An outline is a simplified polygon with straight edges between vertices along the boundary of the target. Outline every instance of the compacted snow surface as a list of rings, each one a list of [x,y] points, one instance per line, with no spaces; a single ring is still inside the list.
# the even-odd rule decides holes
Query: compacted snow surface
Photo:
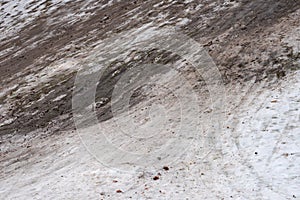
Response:
[[[294,1],[232,1],[226,0],[146,1],[72,1],[68,0],[36,1],[17,0],[0,2],[0,160],[0,199],[209,199],[272,199],[276,200],[300,199],[300,56],[299,52],[300,8]],[[175,30],[196,42],[190,45],[187,40],[177,42],[193,53],[183,59],[151,47],[151,42],[142,49],[137,45],[144,46],[143,41],[171,35],[168,30]],[[87,103],[90,96],[82,96],[82,114],[73,108],[76,103],[76,83],[83,87],[77,91],[89,94],[90,90],[84,87],[102,67],[104,60],[108,67],[96,84],[93,104]],[[207,68],[199,75],[190,61],[196,58],[199,52],[203,54],[202,60]],[[124,107],[123,102],[127,97],[130,84],[138,86]],[[84,119],[84,112],[97,114],[98,122],[89,124],[91,115]],[[177,34],[167,43],[161,43],[163,49],[181,36]],[[215,83],[219,84],[221,93],[215,93],[211,90]],[[222,103],[219,110],[217,106],[220,99]],[[212,81],[207,75],[213,75]]]
[[[94,158],[86,149],[82,143],[76,131],[69,131],[42,139],[38,137],[34,139],[28,144],[18,135],[12,137],[21,147],[12,153],[13,159],[1,161],[4,166],[1,181],[1,198],[6,199],[74,199],[88,198],[119,199],[221,199],[294,199],[299,197],[299,164],[300,160],[299,145],[299,103],[300,73],[293,73],[280,82],[276,87],[268,87],[266,83],[255,84],[250,81],[248,87],[232,86],[228,88],[227,97],[227,110],[223,130],[217,140],[221,142],[220,146],[205,157],[200,159],[201,151],[206,151],[193,143],[184,157],[169,165],[167,170],[162,166],[158,168],[132,166],[131,171],[123,171],[103,165]],[[121,134],[109,132],[117,125],[112,119],[102,125],[108,135],[113,134],[116,140]],[[144,102],[137,107],[148,106]],[[120,141],[120,146],[128,141]],[[155,176],[160,178],[154,181]]]

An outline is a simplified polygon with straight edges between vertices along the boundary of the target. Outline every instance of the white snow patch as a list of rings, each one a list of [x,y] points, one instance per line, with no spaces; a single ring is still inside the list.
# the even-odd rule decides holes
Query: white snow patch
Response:
[[[182,18],[184,19],[179,19],[179,22],[176,23],[177,26],[183,26],[188,24],[191,20],[187,18]]]
[[[293,53],[297,53],[300,52],[300,26],[296,28],[290,33],[288,33],[286,37],[282,40],[285,42],[291,47],[293,48]]]
[[[0,123],[0,127],[6,125],[10,124],[17,118],[11,118],[4,121],[5,122]]]
[[[54,99],[53,102],[59,101],[68,95],[65,94],[63,94],[59,96]]]

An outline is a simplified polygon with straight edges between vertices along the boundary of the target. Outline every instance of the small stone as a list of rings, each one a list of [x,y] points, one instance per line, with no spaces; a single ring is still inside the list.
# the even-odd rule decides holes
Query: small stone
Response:
[[[166,172],[167,170],[168,172],[169,168],[168,166],[164,166],[163,168]]]
[[[117,190],[116,193],[123,193],[123,191],[121,190]]]
[[[158,180],[159,178],[159,176],[155,176],[154,175],[153,180]]]

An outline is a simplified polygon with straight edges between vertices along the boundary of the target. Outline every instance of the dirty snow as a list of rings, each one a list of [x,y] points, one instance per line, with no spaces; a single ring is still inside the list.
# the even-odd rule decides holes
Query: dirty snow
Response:
[[[227,88],[226,120],[223,127],[224,131],[217,137],[222,146],[216,149],[203,159],[198,159],[199,154],[207,149],[199,149],[196,142],[182,159],[175,165],[169,165],[169,170],[148,167],[144,168],[134,167],[132,171],[119,171],[102,165],[86,150],[79,137],[75,131],[65,132],[60,135],[53,135],[49,138],[45,139],[36,138],[30,142],[22,141],[16,144],[24,147],[16,149],[14,154],[19,158],[14,161],[1,161],[5,169],[5,176],[1,176],[1,184],[0,195],[2,199],[72,199],[76,198],[105,199],[220,199],[294,199],[300,196],[298,188],[300,184],[299,173],[300,160],[299,143],[299,104],[300,72],[295,72],[287,77],[276,86],[269,87],[266,82],[256,83],[250,81],[244,85],[232,85]],[[116,125],[113,119],[102,124],[106,131],[114,130]],[[147,102],[143,102],[139,107],[147,106]],[[159,176],[159,180],[153,180],[154,176]],[[110,135],[111,139],[119,134]],[[144,120],[142,116],[136,119]],[[139,111],[132,110],[133,114]],[[117,189],[123,192],[116,193]],[[170,105],[173,101],[167,101]]]
[[[68,131],[53,135],[50,130],[39,129],[26,135],[12,134],[5,135],[0,142],[1,154],[0,199],[136,199],[279,199],[296,199],[300,197],[299,189],[300,185],[300,140],[300,118],[299,114],[300,102],[300,72],[293,72],[274,85],[264,81],[256,83],[254,80],[241,84],[226,85],[226,119],[223,125],[223,132],[217,132],[216,147],[211,153],[211,148],[204,145],[199,147],[199,141],[195,137],[188,151],[174,163],[167,163],[170,170],[164,170],[162,165],[158,167],[146,167],[132,166],[132,171],[120,171],[101,164],[87,149],[76,131]],[[1,14],[0,40],[8,35],[12,35],[43,12],[45,5],[36,1],[27,1],[19,0],[0,5],[4,10]],[[0,97],[5,95],[12,91],[16,94],[24,94],[41,83],[46,83],[57,75],[78,70],[78,61],[74,59],[61,63],[57,62],[33,75],[28,75],[22,78],[25,82],[22,88],[15,84],[1,90]],[[178,120],[178,114],[175,109],[176,105],[176,98],[165,98],[165,92],[158,93],[156,97],[169,100],[162,103],[170,110],[164,110],[155,104],[152,99],[142,102],[132,109],[129,114],[133,116],[135,123],[145,126],[152,120],[163,123],[163,118],[158,117],[162,111],[167,111],[174,123]],[[157,140],[146,140],[142,146],[138,141],[120,139],[121,134],[115,121],[123,116],[101,123],[102,128],[106,131],[110,140],[118,144],[122,149],[140,151],[155,150],[164,142],[173,137],[185,139],[184,135],[175,135],[165,132],[157,136]],[[283,39],[288,45],[293,47],[294,52],[299,52],[299,30],[296,29]],[[155,32],[150,23],[142,26],[131,34],[142,32],[133,42],[151,37]],[[210,101],[207,101],[199,113],[200,122],[212,120],[202,113],[210,112]],[[221,11],[227,7],[235,8],[239,1],[226,1],[223,5],[216,6],[211,4],[215,11]],[[173,22],[162,20],[170,16],[166,13],[161,13],[155,18],[162,26]],[[52,5],[46,13],[50,12],[69,1],[52,1]],[[203,5],[199,3],[195,8],[189,7],[186,12],[196,13]],[[9,103],[0,106],[1,115],[6,113],[10,107]],[[182,18],[178,21],[177,26],[183,26],[191,21],[187,18]],[[204,123],[200,134],[206,135],[211,129]],[[169,84],[174,86],[170,74],[166,74],[160,81],[167,79]],[[73,22],[84,16],[82,12],[73,16]],[[202,16],[203,24],[212,17],[208,14]],[[14,118],[2,120],[1,125],[13,122]],[[67,95],[62,93],[52,101],[59,101]],[[73,44],[65,45],[65,51],[76,48]],[[9,26],[17,17],[21,20],[17,25]],[[140,112],[141,109],[148,108],[153,105],[149,111],[152,115],[148,115],[147,111]],[[98,6],[103,8],[115,2],[111,0],[106,4]],[[1,51],[2,56],[14,47]],[[37,8],[25,7],[32,2]],[[94,42],[94,46],[101,45],[103,41]],[[86,8],[93,7],[87,0]],[[162,6],[162,2],[154,5],[154,7]],[[66,115],[61,115],[60,119],[67,119]],[[52,92],[42,95],[40,100]],[[153,180],[154,176],[158,176],[159,180]],[[146,131],[141,134],[152,134]],[[186,0],[186,4],[194,1]],[[208,156],[200,156],[208,152]],[[136,18],[143,17],[137,14]],[[156,163],[162,163],[161,159]]]

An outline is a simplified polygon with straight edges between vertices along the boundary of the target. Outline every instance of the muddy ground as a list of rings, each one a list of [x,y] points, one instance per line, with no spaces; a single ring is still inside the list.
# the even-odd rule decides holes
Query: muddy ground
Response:
[[[34,0],[26,9],[40,8],[44,3],[46,5],[34,19],[22,26],[16,14],[13,23],[20,24],[20,29],[15,33],[4,35],[0,43],[0,66],[1,86],[2,90],[11,85],[18,82],[19,86],[11,90],[1,97],[1,104],[11,103],[9,110],[0,117],[2,122],[9,119],[14,118],[13,122],[0,127],[1,134],[16,132],[23,134],[47,126],[61,115],[68,115],[62,123],[61,128],[72,127],[71,118],[71,101],[72,89],[76,73],[72,70],[56,75],[50,80],[48,85],[42,84],[37,86],[24,94],[15,94],[18,89],[25,86],[19,79],[28,75],[37,73],[52,64],[68,58],[83,60],[87,55],[88,50],[93,48],[97,41],[107,38],[116,33],[140,27],[147,23],[152,22],[158,26],[175,26],[181,31],[204,45],[221,71],[225,83],[236,82],[242,82],[256,77],[257,81],[270,77],[282,78],[287,71],[299,69],[299,53],[297,53],[283,41],[284,35],[295,27],[299,26],[299,16],[293,13],[299,9],[300,5],[297,0],[287,1],[283,0],[265,1],[261,0],[251,1],[225,1],[218,1],[113,1],[103,7],[108,1],[104,1],[100,4],[93,1],[71,1],[61,5],[46,1],[40,4]],[[105,79],[97,95],[98,99],[110,99],[113,86],[119,76]],[[99,111],[100,120],[110,119],[109,106],[103,105]],[[37,101],[42,95],[50,92],[54,91],[44,99],[25,108],[28,102]],[[139,62],[153,62],[153,58],[160,54],[156,52],[149,52],[153,55],[146,60],[142,57]],[[63,98],[54,102],[50,101],[63,94],[67,95]],[[137,63],[124,63],[123,70]],[[108,76],[118,69],[115,68],[107,71]],[[10,13],[2,13],[3,21]],[[184,24],[177,23],[181,19],[186,19]],[[71,15],[81,17],[65,17]],[[14,26],[12,22],[6,26]],[[4,1],[2,8],[6,5]]]

